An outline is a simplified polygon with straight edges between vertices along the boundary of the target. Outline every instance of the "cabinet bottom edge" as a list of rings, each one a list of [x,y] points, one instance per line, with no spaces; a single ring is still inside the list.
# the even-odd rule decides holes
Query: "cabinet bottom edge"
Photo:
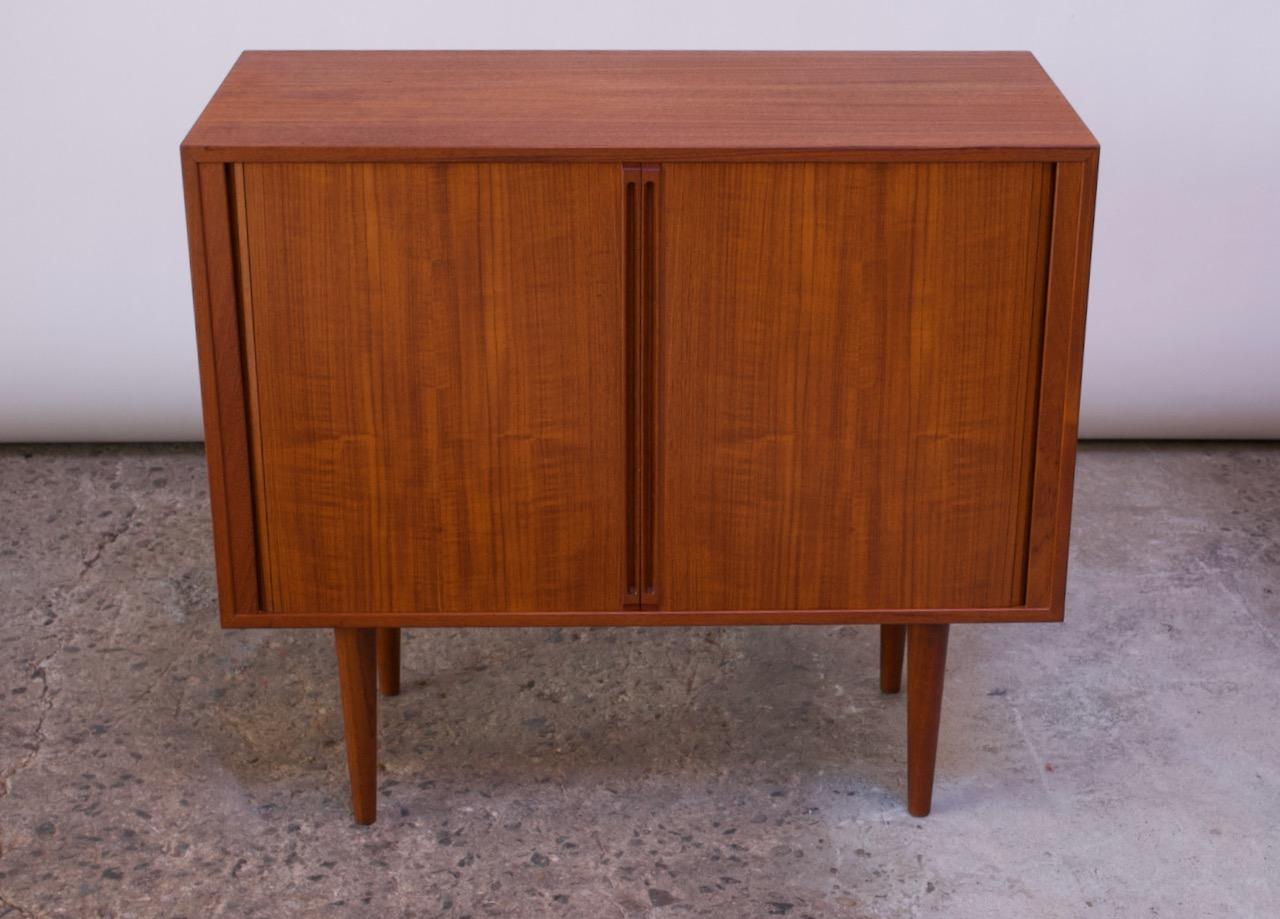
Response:
[[[221,622],[224,628],[372,628],[591,627],[904,624],[937,624],[999,622],[1054,622],[1063,620],[1063,611],[1049,607],[1002,607],[998,608],[862,610],[678,610],[433,612],[411,613],[285,613],[264,611],[223,614]]]

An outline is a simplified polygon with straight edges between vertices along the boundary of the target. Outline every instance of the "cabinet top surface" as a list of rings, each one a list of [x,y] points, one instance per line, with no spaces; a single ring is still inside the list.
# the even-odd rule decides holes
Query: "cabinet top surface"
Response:
[[[184,157],[195,160],[488,159],[752,159],[834,157],[912,158],[930,154],[959,158],[1078,158],[1096,149],[1098,143],[1032,55],[1026,52],[808,52],[250,51],[242,54],[182,144]]]

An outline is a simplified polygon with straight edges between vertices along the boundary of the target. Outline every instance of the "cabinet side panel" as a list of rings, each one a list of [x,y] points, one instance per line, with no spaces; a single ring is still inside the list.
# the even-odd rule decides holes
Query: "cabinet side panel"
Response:
[[[256,421],[260,414],[257,397],[257,376],[251,279],[252,275],[249,252],[243,164],[235,164],[230,170],[231,195],[235,218],[235,247],[239,304],[240,345],[244,363],[245,409],[247,413],[246,433],[251,464],[250,478],[254,499],[257,572],[262,606],[269,609],[276,603],[270,568],[265,563],[265,547],[270,544],[270,531],[266,511],[260,431]]]
[[[1030,528],[1027,602],[1048,608],[1060,619],[1064,613],[1067,564],[1084,341],[1085,321],[1097,171],[1097,156],[1086,162],[1058,163],[1056,169],[1050,272],[1048,282],[1044,360],[1040,399],[1040,431],[1037,438],[1034,500]]]
[[[1052,177],[1051,167],[1040,163],[984,164],[670,164],[664,167],[663,254],[660,348],[662,451],[658,568],[664,609],[896,609],[1009,607],[1022,605]]]
[[[223,622],[260,609],[243,388],[236,281],[226,165],[183,163],[204,421],[220,607]]]
[[[621,202],[617,165],[248,164],[244,167],[246,223],[251,276],[257,419],[263,473],[259,496],[270,524],[264,553],[273,588],[272,609],[279,612],[366,613],[507,610],[604,610],[620,608],[624,571],[624,469]]]

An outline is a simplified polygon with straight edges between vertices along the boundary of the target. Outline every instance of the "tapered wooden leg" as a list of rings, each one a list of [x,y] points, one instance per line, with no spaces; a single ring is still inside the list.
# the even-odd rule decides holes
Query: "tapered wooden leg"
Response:
[[[385,696],[397,696],[400,691],[400,677],[401,633],[399,628],[377,628],[377,659],[379,692]]]
[[[908,812],[920,818],[929,814],[931,806],[949,626],[945,625],[912,625],[908,627],[908,657],[907,666],[908,688]]]
[[[906,625],[880,625],[880,688],[883,693],[894,694],[900,692],[903,661],[906,639]]]
[[[336,628],[335,633],[339,676],[345,731],[346,751],[350,777],[352,809],[355,821],[360,824],[372,824],[376,818],[377,710],[376,676],[377,672],[375,630],[371,628]]]

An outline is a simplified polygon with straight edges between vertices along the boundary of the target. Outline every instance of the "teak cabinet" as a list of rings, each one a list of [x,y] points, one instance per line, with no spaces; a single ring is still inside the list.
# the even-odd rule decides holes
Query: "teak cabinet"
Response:
[[[374,820],[376,689],[396,693],[402,626],[880,623],[882,689],[898,691],[905,645],[908,659],[908,809],[929,812],[949,623],[1062,619],[1077,410],[1098,145],[1032,57],[1026,53],[264,52],[243,54],[182,145],[222,622],[229,627],[334,627],[356,820]]]

